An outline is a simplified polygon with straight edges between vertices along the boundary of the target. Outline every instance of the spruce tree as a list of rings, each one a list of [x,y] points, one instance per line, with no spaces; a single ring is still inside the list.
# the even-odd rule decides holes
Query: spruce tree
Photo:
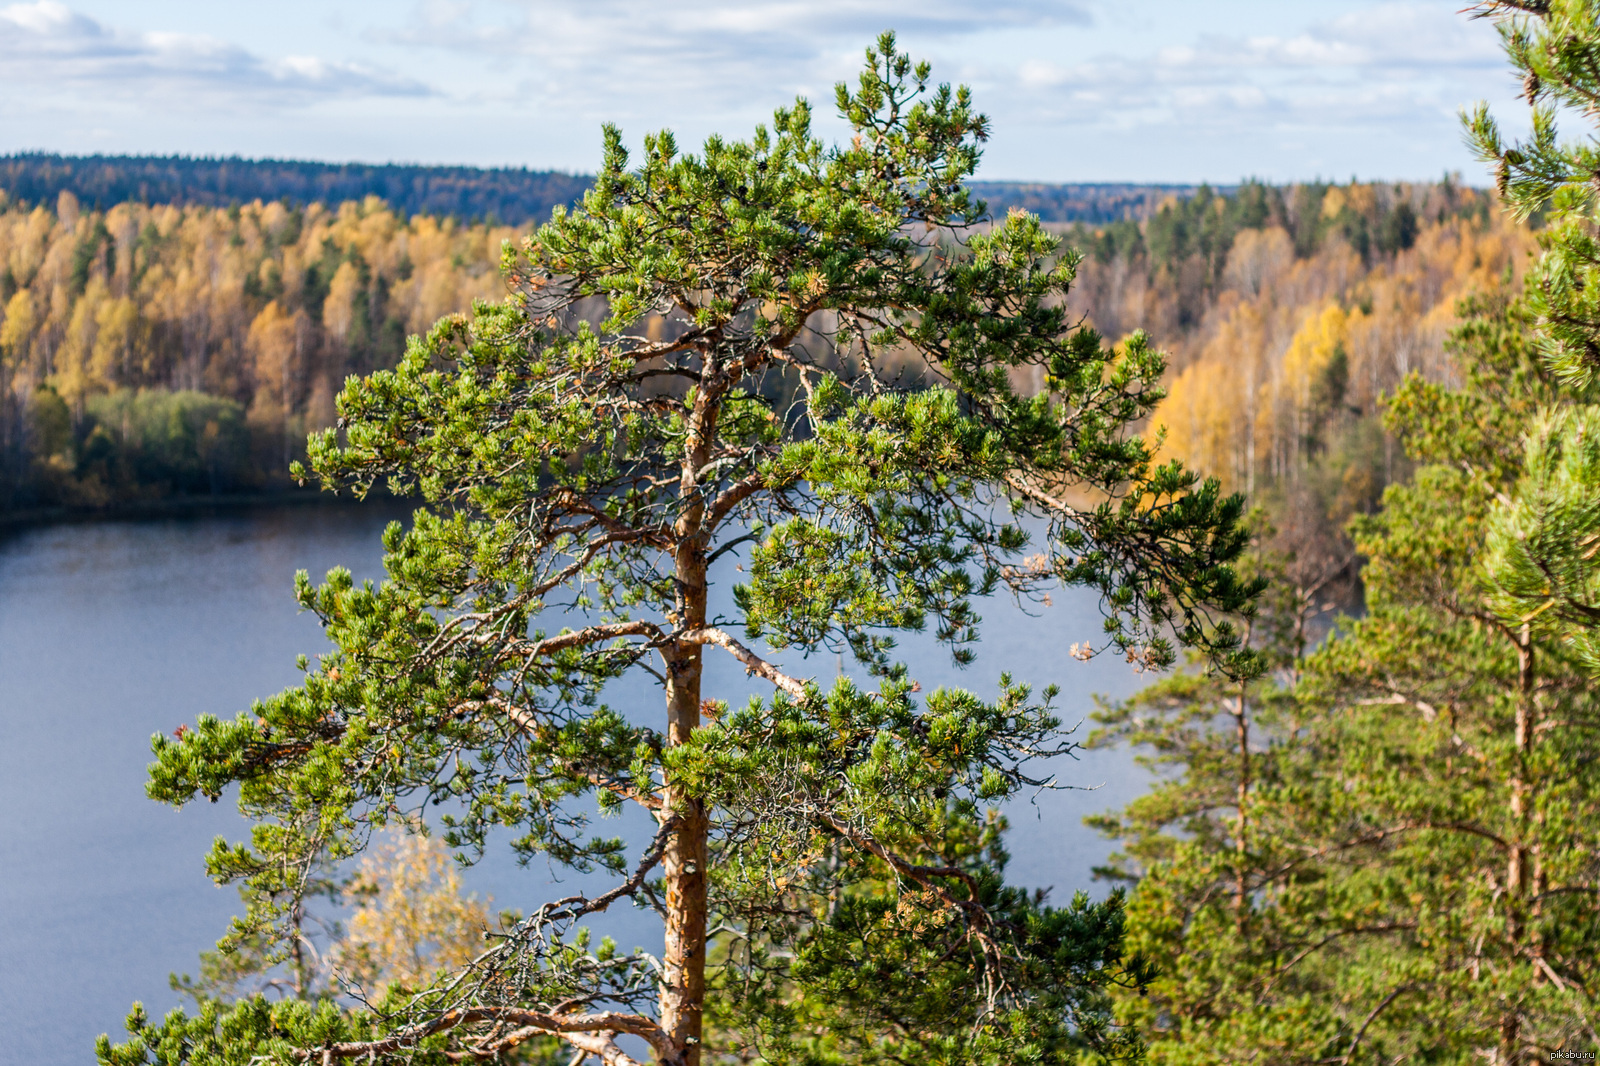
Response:
[[[149,793],[175,805],[235,788],[255,826],[250,845],[217,844],[209,871],[257,894],[246,929],[277,930],[308,870],[358,851],[372,830],[439,804],[447,837],[470,861],[504,828],[518,855],[615,875],[614,888],[533,905],[467,968],[369,1005],[249,1002],[131,1023],[132,1041],[99,1049],[104,1063],[494,1057],[552,1035],[610,1065],[636,1061],[624,1038],[640,1039],[657,1061],[1044,1063],[1135,1053],[1137,1038],[1109,1023],[1106,990],[1148,977],[1121,948],[1122,898],[1058,906],[1004,883],[998,802],[1040,782],[1032,761],[1069,747],[1045,690],[1003,677],[992,700],[954,689],[923,694],[894,656],[894,633],[929,627],[966,664],[980,633],[974,598],[999,592],[1037,597],[1052,583],[1088,584],[1104,593],[1107,645],[1157,668],[1188,644],[1240,675],[1253,669],[1226,614],[1245,610],[1257,586],[1235,576],[1241,503],[1174,463],[1157,465],[1135,427],[1161,397],[1162,357],[1141,333],[1110,346],[1064,310],[1077,258],[1024,212],[991,222],[965,188],[990,128],[965,89],[936,85],[884,35],[837,102],[853,136],[835,149],[816,138],[803,100],[741,142],[712,137],[698,154],[681,154],[670,132],[648,136],[637,168],[612,127],[594,190],[503,257],[510,298],[440,322],[393,370],[351,380],[339,398],[340,428],[312,440],[310,473],[361,495],[382,481],[426,501],[410,527],[387,530],[384,582],[358,586],[344,570],[298,591],[335,646],[294,687],[228,722],[205,717],[180,737],[156,737]],[[631,902],[660,912],[666,949],[659,959],[592,942],[580,927],[593,914]],[[878,680],[873,692],[842,679],[828,690],[776,663],[780,651],[848,653]],[[593,831],[589,813],[632,804],[650,814],[654,836],[639,849]],[[657,712],[606,704],[606,684],[635,672],[653,678],[664,700]],[[758,690],[708,692],[705,655],[731,655]],[[715,584],[732,583],[732,607],[718,614]]]

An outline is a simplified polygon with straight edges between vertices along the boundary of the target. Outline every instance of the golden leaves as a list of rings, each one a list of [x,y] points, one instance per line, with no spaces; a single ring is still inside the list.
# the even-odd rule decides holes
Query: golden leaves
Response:
[[[483,950],[483,934],[489,923],[488,902],[462,894],[460,874],[443,843],[436,838],[400,831],[364,856],[352,889],[359,901],[337,953],[336,969],[371,990],[395,982],[414,989],[427,983],[438,973],[462,967]]]

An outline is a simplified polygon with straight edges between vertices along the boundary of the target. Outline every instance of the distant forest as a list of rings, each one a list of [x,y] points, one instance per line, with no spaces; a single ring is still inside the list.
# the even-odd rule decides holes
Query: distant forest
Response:
[[[333,204],[376,196],[402,215],[422,214],[520,226],[546,220],[554,206],[575,204],[592,182],[592,176],[516,168],[490,168],[146,156],[70,156],[36,153],[0,156],[0,187],[12,200],[53,206],[62,192],[70,192],[88,209],[107,209],[119,203],[166,204],[220,207],[277,201],[301,207],[314,203]],[[976,182],[970,186],[998,215],[1019,206],[1050,222],[1102,223],[1147,219],[1170,197],[1193,196],[1198,187],[1184,185]]]
[[[0,198],[0,518],[55,508],[92,509],[191,496],[280,491],[308,433],[335,420],[334,398],[345,378],[395,364],[407,341],[444,316],[505,295],[498,264],[502,247],[528,231],[527,217],[577,194],[587,179],[530,172],[366,167],[376,186],[322,164],[160,160],[46,160]],[[1408,473],[1380,425],[1378,401],[1413,369],[1438,382],[1453,372],[1444,345],[1461,297],[1496,289],[1506,268],[1521,263],[1533,239],[1494,210],[1489,195],[1451,183],[1268,186],[1250,181],[1232,189],[991,184],[977,187],[998,215],[1010,202],[1053,217],[1067,243],[1085,254],[1069,303],[1074,313],[1113,338],[1145,327],[1170,354],[1169,397],[1158,412],[1165,449],[1270,506],[1301,559],[1326,566],[1348,556],[1347,518],[1375,507],[1384,487]],[[27,170],[14,156],[0,174]]]
[[[278,200],[297,207],[317,203],[334,205],[375,195],[404,215],[425,214],[476,221],[487,220],[517,225],[546,219],[555,205],[575,203],[592,182],[592,176],[513,168],[490,169],[459,167],[148,156],[72,156],[28,153],[0,157],[0,186],[12,199],[53,206],[62,192],[70,192],[87,208],[107,209],[122,202],[223,207]]]

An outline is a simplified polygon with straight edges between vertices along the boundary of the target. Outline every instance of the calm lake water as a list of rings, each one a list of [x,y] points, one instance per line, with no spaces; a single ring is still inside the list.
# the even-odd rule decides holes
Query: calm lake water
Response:
[[[256,698],[296,683],[295,656],[326,648],[314,617],[299,614],[290,592],[296,569],[319,576],[335,565],[347,565],[359,578],[380,576],[380,530],[404,510],[377,506],[267,508],[205,517],[56,526],[10,534],[0,545],[0,1065],[63,1066],[92,1062],[95,1036],[122,1033],[122,1019],[135,999],[157,1016],[180,1002],[166,985],[169,972],[195,972],[198,952],[211,946],[240,906],[235,890],[215,887],[205,876],[201,859],[216,835],[244,840],[248,827],[227,801],[172,810],[143,797],[150,736],[209,713],[229,718]],[[1000,672],[1062,688],[1061,713],[1069,725],[1091,713],[1093,694],[1126,695],[1146,681],[1111,656],[1080,663],[1066,649],[1100,634],[1094,598],[1072,591],[1032,618],[1003,601],[987,605],[977,664],[959,671],[932,641],[907,642],[905,658],[925,690],[953,684],[991,695]],[[1062,781],[1093,790],[1050,792],[1011,809],[1012,881],[1054,890],[1059,903],[1090,883],[1090,868],[1109,854],[1109,844],[1081,825],[1082,816],[1121,805],[1141,792],[1145,779],[1125,751],[1093,752],[1055,768]],[[501,906],[526,910],[545,899],[552,872],[492,857],[466,873],[467,886]],[[736,704],[761,687],[713,649],[708,692]],[[624,912],[608,916],[608,928],[626,946],[652,943],[652,923]],[[833,656],[806,661],[782,656],[790,672],[826,679],[838,671]],[[618,699],[651,698],[642,690],[620,693]]]

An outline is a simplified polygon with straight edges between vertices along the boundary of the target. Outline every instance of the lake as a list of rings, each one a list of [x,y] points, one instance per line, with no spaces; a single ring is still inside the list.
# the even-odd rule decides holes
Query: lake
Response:
[[[381,528],[405,511],[389,504],[260,508],[193,517],[64,525],[13,532],[0,539],[0,920],[0,1064],[62,1066],[91,1062],[98,1033],[122,1034],[122,1020],[135,999],[157,1016],[181,1001],[167,986],[169,972],[196,972],[198,952],[211,946],[240,907],[235,889],[215,887],[204,875],[202,857],[216,835],[245,839],[248,826],[227,801],[174,810],[145,799],[143,785],[151,733],[170,732],[204,712],[227,717],[299,679],[294,656],[326,648],[314,616],[300,614],[292,596],[293,573],[347,565],[359,578],[380,576]],[[991,696],[999,673],[1061,687],[1060,714],[1071,725],[1093,711],[1092,694],[1127,695],[1147,681],[1112,654],[1081,663],[1067,654],[1071,643],[1096,639],[1101,623],[1093,596],[1073,589],[1030,617],[1005,600],[989,602],[976,664],[960,671],[930,639],[907,640],[904,657],[925,690],[955,684]],[[1146,782],[1125,751],[1102,751],[1054,767],[1063,782],[1093,789],[1050,792],[1010,808],[1011,881],[1053,889],[1057,903],[1090,884],[1090,872],[1112,849],[1080,819],[1129,801]],[[464,876],[468,887],[505,907],[529,910],[545,898],[552,872],[492,856]],[[707,694],[737,704],[763,687],[728,658],[708,649]],[[623,946],[650,942],[652,923],[627,913],[605,916]],[[839,668],[833,655],[809,660],[777,655],[791,673],[831,679]]]

